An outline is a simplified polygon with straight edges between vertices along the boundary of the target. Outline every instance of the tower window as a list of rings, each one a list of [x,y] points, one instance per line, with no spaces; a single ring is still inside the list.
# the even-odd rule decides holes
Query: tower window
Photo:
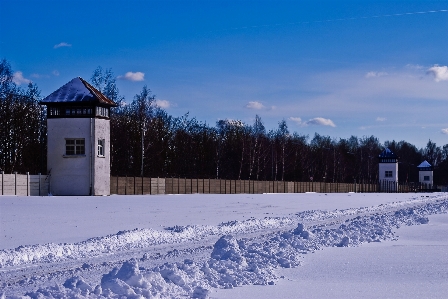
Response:
[[[385,171],[385,177],[387,178],[391,178],[392,176],[392,171]]]
[[[85,140],[84,138],[80,139],[71,138],[69,139],[65,139],[66,141],[66,151],[65,155],[69,156],[72,155],[85,155]]]
[[[424,176],[424,181],[430,181],[430,176]]]
[[[109,108],[101,107],[96,107],[96,115],[99,116],[105,117],[109,117]]]
[[[104,152],[105,140],[103,139],[98,139],[97,151],[97,155],[100,156],[104,156]]]

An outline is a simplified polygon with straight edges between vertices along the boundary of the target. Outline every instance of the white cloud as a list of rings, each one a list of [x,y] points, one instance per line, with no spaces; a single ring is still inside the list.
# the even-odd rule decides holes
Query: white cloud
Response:
[[[222,120],[218,120],[218,122],[229,126],[242,127],[244,126],[244,124],[241,120],[227,119],[220,119]]]
[[[312,119],[311,119],[305,122],[306,125],[318,125],[327,126],[336,127],[336,126],[332,120],[323,118],[321,117],[317,117]]]
[[[380,77],[388,75],[388,73],[384,72],[378,72],[370,71],[372,72],[368,72],[365,76],[367,78]]]
[[[299,117],[289,117],[289,121],[290,120],[294,122],[298,125],[303,126],[314,125],[318,125],[327,126],[336,127],[336,126],[332,120],[323,118],[322,117],[318,117],[310,119],[307,121],[301,121],[303,120]]]
[[[384,117],[378,117],[377,116],[376,121],[381,122],[387,121],[386,120],[386,118]]]
[[[51,73],[55,76],[59,76],[60,74],[58,70],[55,70]]]
[[[255,109],[259,110],[265,108],[265,106],[261,103],[256,101],[253,101],[249,102],[246,106],[246,108],[251,109]]]
[[[23,73],[20,71],[18,71],[13,74],[13,82],[18,85],[25,84],[27,84],[31,82],[32,81],[23,77]]]
[[[155,99],[155,105],[161,108],[166,109],[171,107],[171,103],[169,101],[165,100],[161,100],[157,99],[156,101]]]
[[[444,128],[446,129],[442,129],[441,132],[443,134],[444,134],[448,135],[448,128]]]
[[[434,66],[428,69],[427,72],[428,74],[432,74],[433,75],[436,82],[444,81],[448,81],[448,67],[446,66],[442,66],[434,65]]]
[[[65,42],[61,42],[61,43],[54,45],[54,49],[56,49],[62,47],[71,47],[72,45]]]
[[[299,117],[289,117],[289,121],[290,120],[294,122],[298,125],[302,125],[302,119]]]
[[[131,81],[143,81],[144,79],[144,75],[146,75],[142,72],[128,72],[123,76],[118,76],[117,78],[119,79]]]

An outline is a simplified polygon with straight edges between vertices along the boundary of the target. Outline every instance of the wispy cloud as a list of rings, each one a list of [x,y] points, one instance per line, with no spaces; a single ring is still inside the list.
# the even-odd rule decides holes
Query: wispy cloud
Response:
[[[444,134],[448,135],[448,128],[444,128],[446,129],[442,129],[441,132],[443,134]]]
[[[318,125],[327,126],[336,127],[336,126],[332,120],[323,118],[321,117],[317,117],[312,119],[311,119],[305,122],[306,125]]]
[[[60,74],[58,70],[53,70],[52,74],[55,76],[59,76]]]
[[[128,72],[123,76],[118,76],[117,78],[119,79],[131,81],[144,81],[144,75],[146,75],[142,72]]]
[[[298,125],[302,125],[302,119],[299,117],[289,117],[289,121],[290,120],[294,122]]]
[[[428,69],[427,72],[428,74],[432,74],[433,75],[436,82],[444,81],[448,81],[448,67],[446,66],[442,66],[434,65],[434,66]]]
[[[246,105],[245,107],[249,109],[254,109],[259,110],[265,108],[265,106],[261,103],[256,101],[252,101],[247,104]]]
[[[64,42],[61,42],[61,43],[54,45],[54,49],[60,48],[63,47],[71,47],[72,45],[68,43]]]
[[[389,74],[386,72],[377,72],[371,71],[367,73],[366,72],[365,78],[369,78],[380,77],[386,76]]]
[[[307,121],[301,121],[303,120],[299,117],[289,117],[289,121],[290,120],[294,122],[298,125],[303,126],[315,125],[326,126],[336,127],[336,126],[332,120],[323,118],[322,117],[318,117],[310,119]]]
[[[386,120],[386,118],[384,117],[378,117],[377,116],[376,121],[381,122],[387,121]]]
[[[18,71],[13,74],[13,82],[18,85],[25,84],[27,84],[31,82],[32,81],[23,77],[23,73],[20,71]]]
[[[408,64],[407,63],[406,68],[413,70],[421,70],[425,68],[424,66],[416,64]]]
[[[34,73],[30,75],[30,77],[38,79],[43,78],[47,78],[50,76],[36,73]]]
[[[170,108],[172,106],[170,102],[167,100],[161,100],[157,99],[156,101],[155,99],[155,104],[156,106],[161,108],[164,109]]]

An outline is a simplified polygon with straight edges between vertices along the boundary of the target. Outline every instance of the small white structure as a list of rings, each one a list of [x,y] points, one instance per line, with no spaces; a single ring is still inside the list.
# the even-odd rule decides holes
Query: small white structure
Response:
[[[433,185],[433,168],[431,164],[430,164],[425,160],[419,165],[417,167],[419,171],[419,183],[429,185],[426,187],[431,188]]]
[[[42,100],[39,104],[47,106],[47,169],[50,175],[50,192],[54,195],[110,195],[110,107],[116,107],[115,103],[107,98],[100,92],[80,77],[72,79],[72,80]]]
[[[379,156],[379,180],[381,188],[380,187],[381,191],[396,191],[398,183],[398,158],[390,149],[386,148]]]

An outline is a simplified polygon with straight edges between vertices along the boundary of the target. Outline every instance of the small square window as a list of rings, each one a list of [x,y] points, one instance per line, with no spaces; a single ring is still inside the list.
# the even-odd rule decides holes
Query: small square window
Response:
[[[387,178],[391,178],[392,176],[392,171],[385,171],[385,177]]]
[[[424,176],[424,181],[430,181],[430,176]]]
[[[72,138],[74,139],[66,139],[66,151],[65,155],[85,155],[85,139],[76,139]]]

